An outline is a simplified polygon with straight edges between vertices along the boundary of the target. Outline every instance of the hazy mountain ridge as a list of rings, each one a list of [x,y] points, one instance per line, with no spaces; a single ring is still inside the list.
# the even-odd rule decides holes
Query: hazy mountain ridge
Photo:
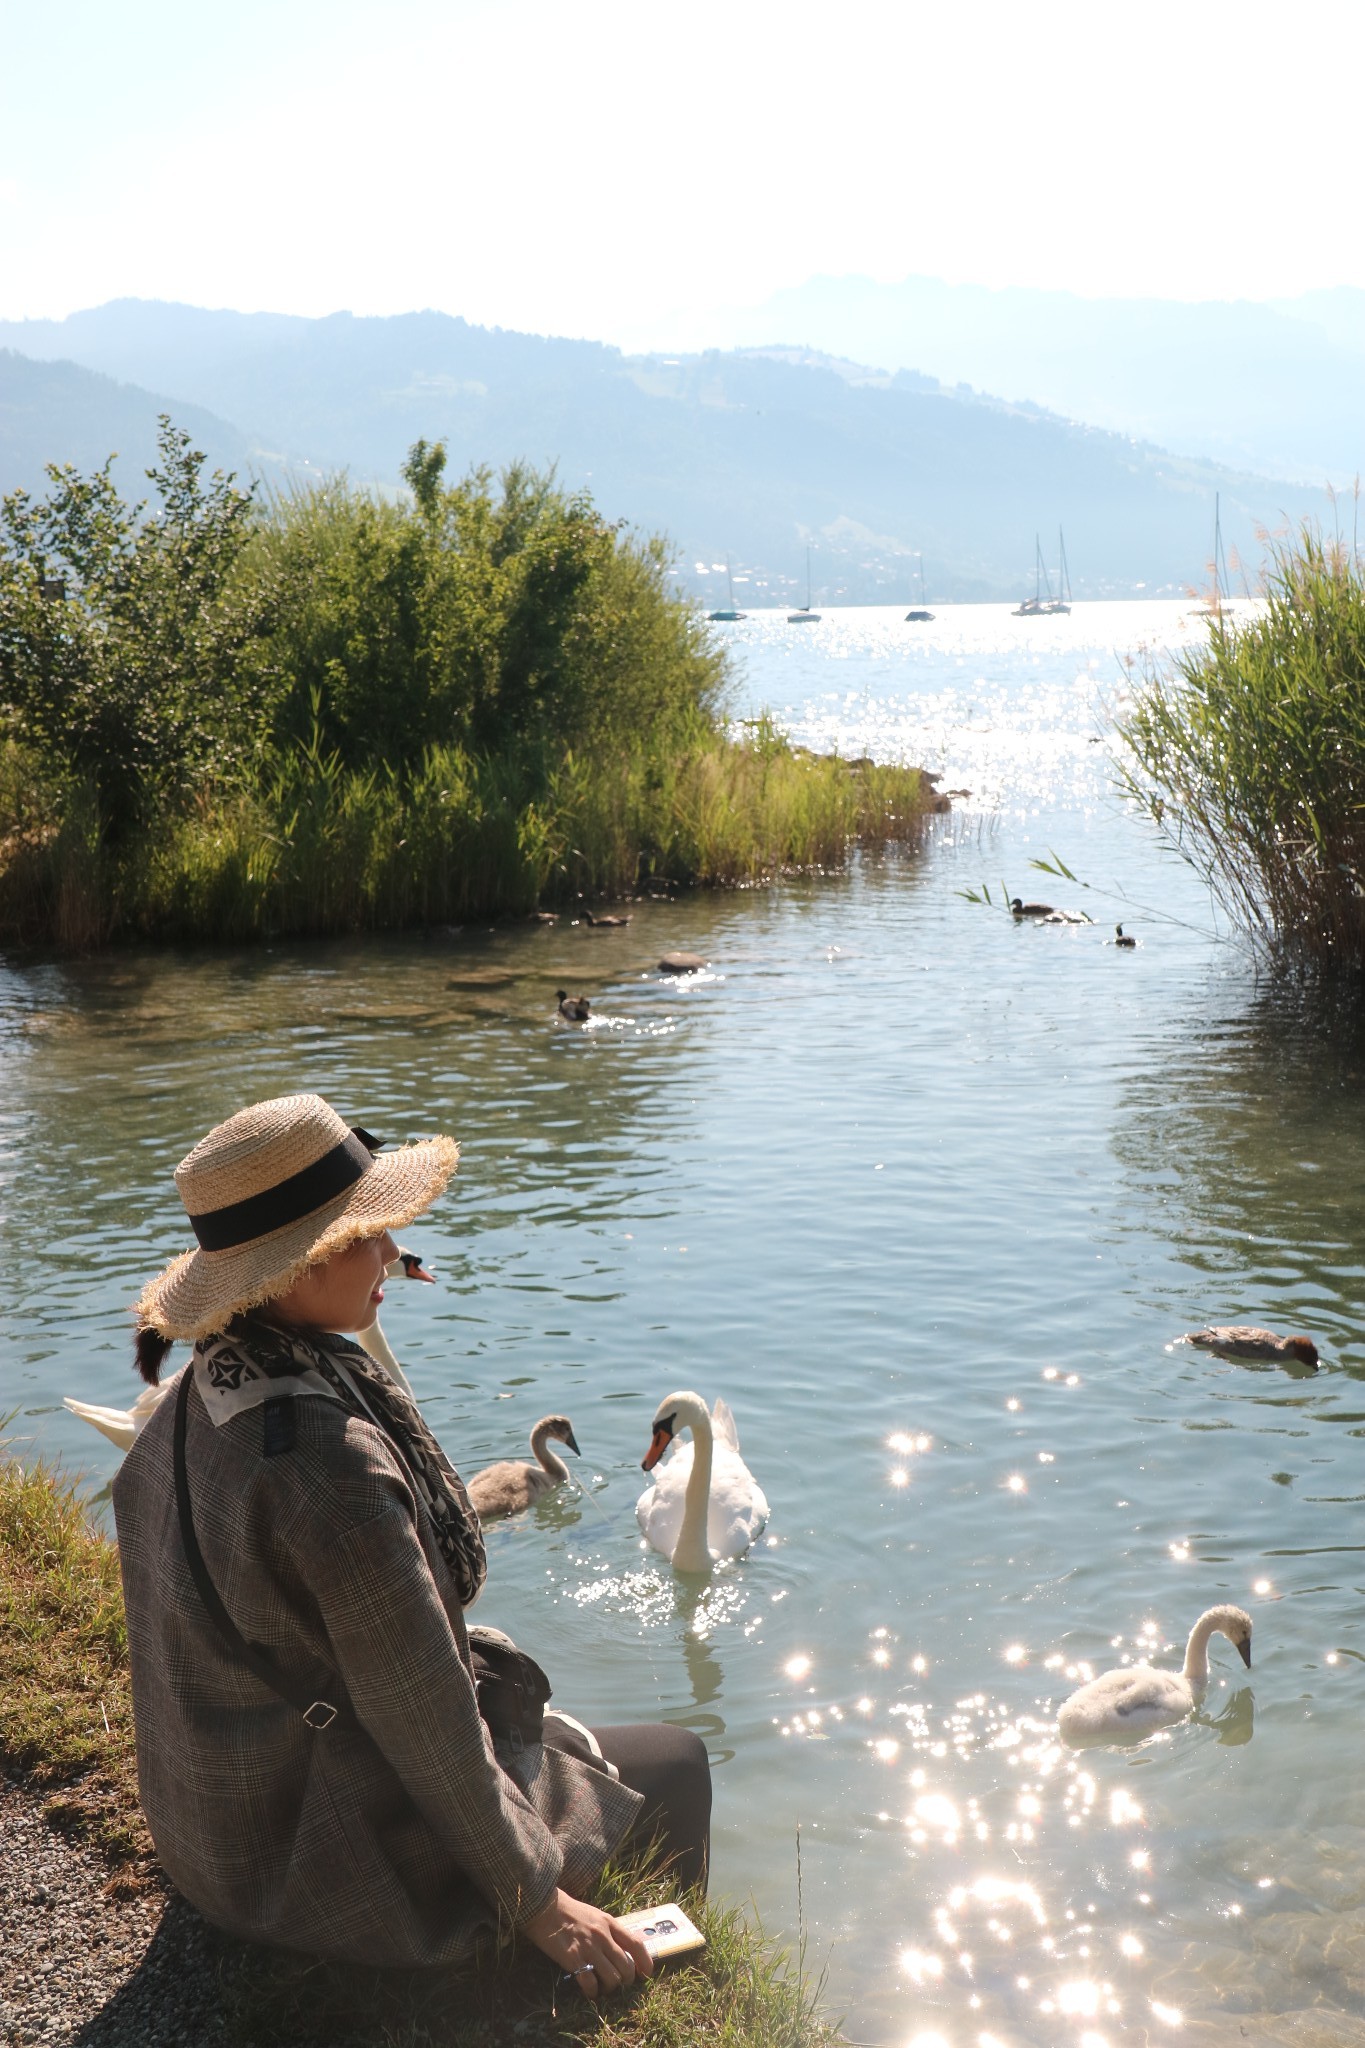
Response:
[[[1236,474],[1020,403],[945,386],[916,368],[881,369],[810,347],[782,344],[689,356],[627,356],[607,345],[480,328],[431,311],[384,318],[248,315],[124,300],[56,322],[0,323],[0,342],[168,392],[172,408],[215,458],[236,439],[229,463],[303,475],[345,468],[358,480],[393,485],[408,445],[420,435],[448,440],[453,463],[555,462],[564,483],[589,486],[606,515],[670,534],[684,552],[680,567],[697,588],[716,588],[714,565],[729,551],[753,601],[784,602],[804,581],[805,544],[815,548],[815,584],[824,597],[907,598],[918,593],[917,555],[924,550],[931,598],[1005,596],[1031,589],[1035,529],[1055,560],[1057,525],[1064,525],[1078,595],[1184,588],[1201,580],[1211,547],[1213,491],[1222,490],[1225,534],[1255,562],[1255,526],[1323,507],[1317,494]],[[0,356],[0,485],[20,481],[4,393],[26,373],[8,373]],[[49,455],[67,460],[73,423],[55,389],[48,404]],[[22,460],[31,465],[35,421],[30,417]],[[151,419],[167,402],[146,398]]]
[[[243,432],[199,406],[168,398],[67,361],[37,361],[0,346],[0,491],[21,487],[39,494],[46,489],[45,467],[49,462],[70,462],[83,472],[93,471],[116,452],[115,477],[124,494],[136,498],[145,490],[145,472],[156,459],[157,416],[170,410],[217,466],[242,470],[262,466],[263,459]]]
[[[1274,302],[1087,299],[1075,294],[1014,287],[995,289],[916,277],[887,285],[860,277],[815,277],[731,319],[731,336],[740,346],[765,343],[774,334],[800,339],[808,348],[970,385],[1253,472],[1347,486],[1365,465],[1365,291],[1345,287]]]

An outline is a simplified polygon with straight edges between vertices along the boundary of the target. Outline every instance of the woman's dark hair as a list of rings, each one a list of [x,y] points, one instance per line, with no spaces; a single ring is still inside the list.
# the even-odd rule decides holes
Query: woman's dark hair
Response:
[[[158,1385],[160,1370],[173,1346],[173,1341],[150,1326],[139,1326],[135,1339],[135,1361],[141,1377],[150,1385]]]

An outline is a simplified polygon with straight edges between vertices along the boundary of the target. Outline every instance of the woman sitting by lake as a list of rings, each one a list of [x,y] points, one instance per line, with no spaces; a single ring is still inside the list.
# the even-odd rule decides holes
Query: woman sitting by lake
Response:
[[[468,1962],[487,1934],[517,1930],[595,1997],[653,1971],[644,1943],[586,1898],[613,1852],[658,1836],[680,1885],[704,1884],[711,1795],[706,1750],[691,1732],[661,1724],[598,1729],[594,1741],[551,1716],[494,1735],[481,1712],[465,1615],[487,1576],[483,1536],[462,1484],[412,1400],[346,1333],[368,1328],[377,1314],[395,1231],[426,1209],[454,1173],[459,1148],[441,1136],[381,1156],[317,1095],[293,1095],[255,1105],[216,1127],[174,1175],[199,1244],[148,1285],[137,1304],[139,1368],[153,1384],[174,1339],[193,1343],[193,1360],[131,1448],[112,1487],[127,1613],[141,1801],[165,1872],[209,1921],[236,1936],[340,1960],[414,1967]]]

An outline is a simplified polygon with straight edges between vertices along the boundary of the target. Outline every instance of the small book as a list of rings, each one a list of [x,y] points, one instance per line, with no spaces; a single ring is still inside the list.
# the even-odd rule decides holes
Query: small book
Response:
[[[654,1959],[660,1960],[701,1950],[706,1946],[705,1938],[679,1906],[670,1902],[653,1908],[636,1910],[615,1916],[623,1926],[642,1938]]]

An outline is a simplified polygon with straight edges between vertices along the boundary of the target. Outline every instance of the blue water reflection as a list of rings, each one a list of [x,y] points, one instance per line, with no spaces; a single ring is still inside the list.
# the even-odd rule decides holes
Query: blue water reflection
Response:
[[[1163,2039],[1292,2038],[1280,2016],[1320,2006],[1365,2026],[1365,1801],[1350,1763],[1359,1745],[1365,1179],[1359,1131],[1365,1052],[1359,1028],[1258,982],[1191,878],[1114,799],[1108,714],[1126,686],[1123,654],[1187,630],[1178,606],[1079,606],[1066,622],[1011,622],[1000,608],[945,608],[931,629],[867,612],[799,632],[760,618],[737,629],[746,713],[770,705],[810,743],[923,761],[971,793],[919,853],[865,859],[847,880],[639,906],[625,931],[521,927],[227,953],[134,956],[0,970],[0,1141],[6,1286],[0,1400],[20,1432],[105,1479],[116,1455],[60,1410],[63,1393],[108,1403],[132,1396],[121,1308],[184,1236],[168,1170],[206,1125],[256,1095],[313,1086],[386,1137],[450,1127],[465,1145],[457,1194],[411,1235],[441,1285],[389,1291],[384,1324],[458,1464],[518,1453],[537,1414],[573,1415],[585,1486],[494,1532],[488,1614],[537,1650],[564,1704],[591,1718],[662,1712],[702,1731],[718,1763],[717,1881],[796,1934],[798,1826],[808,1952],[859,2040],[1086,2047]],[[773,1505],[765,1544],[697,1591],[642,1548],[633,1513],[654,1402],[682,1385],[734,1406],[744,1453]],[[1129,1655],[1175,1661],[1196,1613],[1223,1598],[1255,1615],[1255,1670],[1218,1649],[1205,1715],[1127,1754],[1059,1750],[1051,1713],[1074,1682]],[[1306,1379],[1169,1345],[1207,1321],[1254,1321],[1315,1336],[1325,1369]],[[1089,910],[1094,926],[1025,928],[962,893],[1001,885]],[[676,946],[705,953],[713,971],[694,983],[661,976],[653,963]],[[559,1026],[555,987],[591,992],[600,1026]],[[1074,888],[1029,868],[1055,850],[1079,878]],[[1143,940],[1131,955],[1106,944],[1117,916]]]

